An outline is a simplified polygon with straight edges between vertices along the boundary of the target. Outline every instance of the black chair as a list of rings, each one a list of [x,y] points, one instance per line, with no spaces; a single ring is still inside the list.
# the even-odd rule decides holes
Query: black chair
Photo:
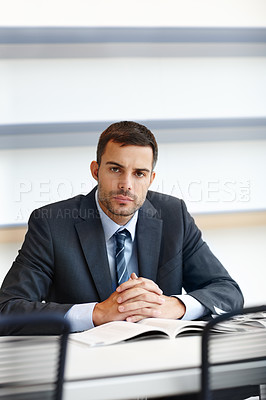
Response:
[[[70,330],[69,324],[62,315],[52,314],[32,313],[32,314],[0,316],[0,332],[4,332],[7,327],[9,332],[13,330],[16,332],[23,331],[26,326],[28,330],[44,332],[48,331],[57,333],[54,335],[21,335],[16,333],[15,336],[0,336],[0,399],[11,400],[61,400],[63,384],[65,359],[66,353],[68,335]]]
[[[252,396],[257,396],[261,399],[266,399],[264,391],[266,382],[266,325],[262,325],[266,323],[266,306],[259,306],[239,310],[221,315],[208,322],[203,331],[202,338],[202,364],[201,387],[201,400],[236,400],[248,398]],[[257,323],[260,320],[262,324]],[[228,329],[227,333],[224,329]]]

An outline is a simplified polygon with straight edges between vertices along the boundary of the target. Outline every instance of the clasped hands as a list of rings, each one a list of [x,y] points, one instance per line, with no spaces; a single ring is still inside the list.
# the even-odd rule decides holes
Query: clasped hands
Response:
[[[177,319],[182,317],[185,312],[185,305],[177,298],[163,295],[162,291],[154,281],[145,278],[139,277],[134,273],[130,276],[129,280],[123,283],[111,294],[109,298],[102,302],[96,304],[93,313],[93,322],[95,326],[103,324],[112,321],[125,320],[131,322],[137,322],[145,318],[166,318]]]

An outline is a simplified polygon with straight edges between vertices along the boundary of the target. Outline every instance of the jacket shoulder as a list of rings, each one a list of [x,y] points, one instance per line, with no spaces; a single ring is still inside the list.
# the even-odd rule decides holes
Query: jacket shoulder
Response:
[[[171,224],[179,223],[186,225],[192,221],[194,224],[194,220],[188,211],[185,203],[182,199],[166,194],[161,193],[159,192],[149,191],[147,195],[147,199],[155,210],[157,215],[166,222],[168,222]]]

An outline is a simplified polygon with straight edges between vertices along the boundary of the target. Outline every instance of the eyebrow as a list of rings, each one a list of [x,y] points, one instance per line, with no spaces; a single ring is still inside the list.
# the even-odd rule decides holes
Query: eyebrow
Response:
[[[106,165],[114,165],[119,167],[124,168],[124,166],[116,162],[110,161],[108,161],[107,160]],[[150,169],[144,168],[135,168],[136,171],[145,171],[149,173],[150,171]]]

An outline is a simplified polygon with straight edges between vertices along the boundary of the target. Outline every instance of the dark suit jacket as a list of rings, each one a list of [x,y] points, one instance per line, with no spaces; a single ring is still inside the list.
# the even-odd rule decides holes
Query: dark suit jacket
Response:
[[[86,196],[81,195],[37,209],[32,214],[29,221],[29,227],[22,247],[3,283],[0,295],[0,312],[6,314],[13,312],[26,312],[44,310],[66,313],[73,304],[89,302],[100,302],[109,297],[112,292],[112,285],[103,230],[95,201],[95,188]],[[146,200],[140,210],[136,228],[139,270],[139,275],[155,281],[163,291],[165,295],[180,294],[182,287],[210,310],[210,314],[215,314],[214,306],[227,311],[243,305],[243,299],[240,289],[202,239],[201,234],[187,210],[183,201],[173,197],[149,191]]]

